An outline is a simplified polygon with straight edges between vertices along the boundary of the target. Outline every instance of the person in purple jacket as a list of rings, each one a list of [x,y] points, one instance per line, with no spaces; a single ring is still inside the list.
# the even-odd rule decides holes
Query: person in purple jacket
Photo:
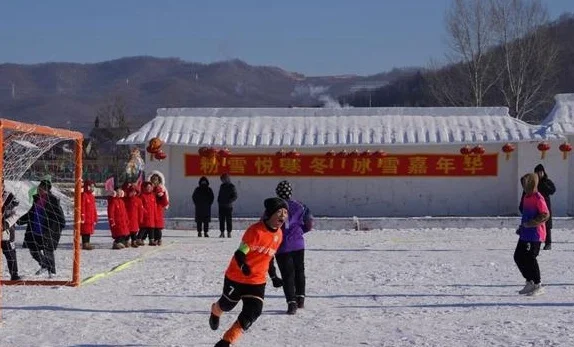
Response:
[[[288,205],[289,216],[283,227],[283,241],[275,256],[276,261],[280,271],[283,283],[283,288],[288,307],[287,314],[295,314],[298,308],[304,308],[305,292],[305,276],[304,253],[305,245],[304,234],[312,229],[313,218],[309,209],[302,203],[292,198],[292,189],[291,184],[287,181],[280,181],[276,188],[276,192],[277,196],[287,201]]]

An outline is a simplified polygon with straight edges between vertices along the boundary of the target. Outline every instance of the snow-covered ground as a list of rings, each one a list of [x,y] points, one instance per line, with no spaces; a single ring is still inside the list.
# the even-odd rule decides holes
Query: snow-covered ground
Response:
[[[570,346],[574,346],[574,231],[555,229],[553,251],[543,251],[539,258],[546,293],[536,297],[519,296],[516,292],[525,284],[512,260],[516,239],[513,228],[424,229],[365,230],[364,231],[316,230],[308,234],[306,255],[307,277],[307,307],[293,316],[285,315],[286,306],[282,291],[268,285],[263,314],[236,346]],[[101,224],[93,240],[98,249],[82,253],[82,279],[104,273],[124,263],[137,260],[77,288],[57,287],[3,286],[2,291],[0,346],[212,346],[237,316],[240,306],[222,318],[220,331],[211,331],[208,325],[209,306],[220,295],[224,271],[242,233],[237,231],[232,239],[197,238],[194,231],[165,230],[164,246],[111,251],[111,240],[105,224]],[[71,245],[69,235],[62,239],[62,248],[58,250],[58,277],[70,274]],[[28,278],[37,278],[33,274],[38,268],[26,249],[18,249],[21,273]]]

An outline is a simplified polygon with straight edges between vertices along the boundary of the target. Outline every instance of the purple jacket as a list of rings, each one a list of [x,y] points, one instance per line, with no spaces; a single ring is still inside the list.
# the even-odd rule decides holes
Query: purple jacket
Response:
[[[287,201],[289,208],[289,216],[283,227],[283,240],[280,247],[277,252],[280,254],[300,250],[305,248],[304,238],[303,234],[311,230],[313,218],[308,208],[302,203],[296,200],[291,199]]]

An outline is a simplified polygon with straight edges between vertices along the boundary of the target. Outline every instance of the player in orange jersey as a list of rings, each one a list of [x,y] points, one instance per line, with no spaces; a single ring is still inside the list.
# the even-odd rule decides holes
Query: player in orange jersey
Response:
[[[282,232],[281,227],[288,216],[288,205],[282,198],[269,198],[264,201],[265,211],[262,220],[252,225],[245,231],[240,245],[230,262],[225,274],[223,292],[218,301],[212,304],[209,322],[211,329],[216,330],[219,326],[219,319],[223,312],[231,311],[239,302],[243,301],[243,307],[237,319],[225,333],[222,339],[214,347],[226,347],[237,342],[245,330],[249,328],[261,314],[263,306],[267,272],[275,272],[275,267],[270,265],[276,252],[282,242]],[[272,277],[276,277],[276,273],[268,273]]]

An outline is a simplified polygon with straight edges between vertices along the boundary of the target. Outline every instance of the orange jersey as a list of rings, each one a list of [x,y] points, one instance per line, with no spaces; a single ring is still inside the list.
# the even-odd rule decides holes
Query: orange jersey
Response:
[[[247,246],[249,250],[246,254],[246,264],[251,268],[251,274],[247,276],[243,274],[235,258],[233,256],[225,273],[226,278],[239,283],[256,285],[261,284],[265,284],[270,262],[280,245],[282,240],[282,231],[280,227],[276,232],[271,232],[262,221],[260,221],[250,226],[245,232],[242,238],[242,247]]]

